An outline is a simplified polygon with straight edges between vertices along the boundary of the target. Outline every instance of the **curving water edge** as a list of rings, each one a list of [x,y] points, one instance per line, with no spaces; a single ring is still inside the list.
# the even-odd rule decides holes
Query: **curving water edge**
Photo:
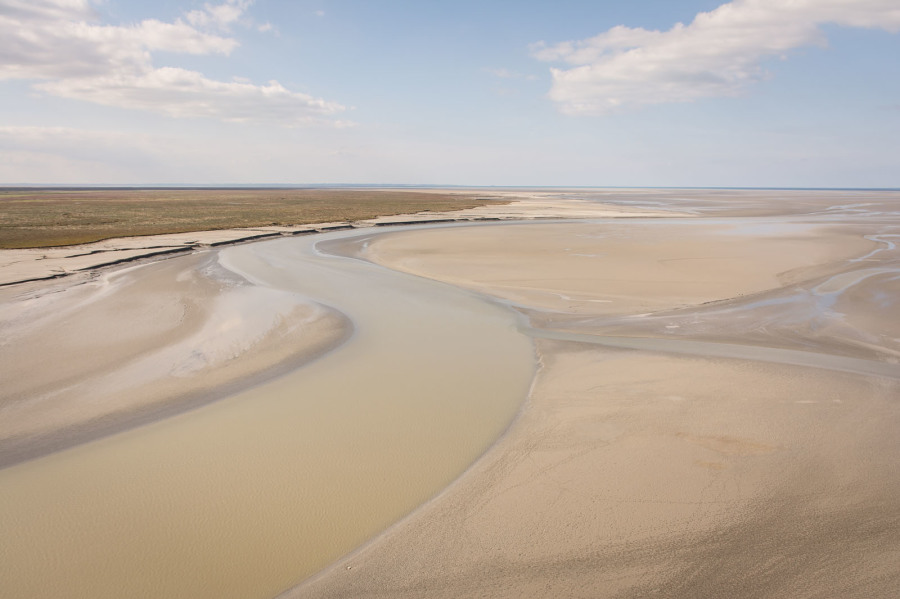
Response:
[[[469,292],[395,272],[365,262],[321,254],[314,247],[320,240],[361,234],[351,231],[310,238],[290,238],[220,250],[219,263],[260,286],[302,293],[351,317],[356,331],[349,341],[323,358],[278,379],[201,408],[0,471],[0,560],[5,593],[17,597],[270,597],[310,575],[412,510],[454,480],[505,430],[527,394],[536,362],[531,341],[517,330],[516,315]]]

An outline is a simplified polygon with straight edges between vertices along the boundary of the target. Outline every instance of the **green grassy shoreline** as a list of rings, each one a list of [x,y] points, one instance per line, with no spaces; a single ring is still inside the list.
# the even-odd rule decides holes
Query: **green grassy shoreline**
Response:
[[[0,188],[0,249],[15,249],[66,246],[120,237],[152,235],[223,229],[281,225],[287,226],[339,221],[352,221],[414,212],[459,210],[500,202],[473,194],[455,194],[409,190],[236,188]]]

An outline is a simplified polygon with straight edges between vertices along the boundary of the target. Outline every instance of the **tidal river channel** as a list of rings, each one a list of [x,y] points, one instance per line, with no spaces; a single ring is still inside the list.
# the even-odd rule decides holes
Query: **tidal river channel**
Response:
[[[509,309],[457,288],[392,271],[360,260],[323,253],[315,246],[365,234],[358,230],[311,237],[288,238],[218,250],[218,264],[257,285],[299,293],[342,312],[351,319],[355,330],[347,342],[319,359],[269,382],[185,413],[0,470],[0,596],[14,598],[270,598],[368,540],[442,490],[479,457],[507,428],[527,395],[536,364],[531,340],[517,330],[516,315]]]

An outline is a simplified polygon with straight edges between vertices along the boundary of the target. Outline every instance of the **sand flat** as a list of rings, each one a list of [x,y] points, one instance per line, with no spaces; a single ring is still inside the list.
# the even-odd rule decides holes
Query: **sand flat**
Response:
[[[689,208],[697,219],[603,223],[545,224],[403,232],[369,241],[363,255],[386,266],[467,287],[508,301],[531,320],[542,364],[528,402],[512,430],[461,480],[400,524],[283,597],[832,597],[894,597],[900,585],[900,480],[897,471],[900,377],[894,284],[900,271],[900,258],[890,242],[900,223],[898,194],[874,194],[878,202],[856,202],[835,192],[685,192],[685,202],[672,192],[598,192],[595,196],[645,206]]]
[[[636,314],[704,303],[781,287],[781,277],[805,268],[837,266],[848,258],[863,255],[877,247],[877,243],[834,227],[797,224],[785,231],[768,234],[743,233],[735,223],[678,222],[642,220],[599,223],[519,224],[513,226],[457,228],[403,232],[382,237],[369,245],[364,256],[374,261],[407,272],[438,279],[477,290],[530,307],[577,314]]]
[[[899,383],[783,366],[596,349],[575,344],[540,342],[544,363],[528,407],[514,428],[467,477],[378,540],[288,596],[305,597],[549,597],[852,596],[891,597],[898,584],[896,531],[900,523],[900,486],[894,466],[900,443],[893,432],[900,423]]]

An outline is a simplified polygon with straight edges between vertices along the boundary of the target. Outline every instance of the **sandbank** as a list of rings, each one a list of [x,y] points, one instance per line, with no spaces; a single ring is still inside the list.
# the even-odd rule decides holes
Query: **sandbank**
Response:
[[[2,333],[0,375],[4,382],[0,395],[0,468],[174,414],[247,388],[292,369],[329,351],[349,335],[353,328],[343,315],[300,295],[252,285],[219,266],[213,253],[199,253],[179,259],[102,272],[82,283],[60,282],[35,288],[5,288],[0,294],[5,301],[0,324]]]
[[[409,273],[426,276],[466,287],[528,307],[580,315],[634,314],[659,311],[757,293],[781,286],[784,280],[805,269],[827,267],[874,250],[878,244],[859,235],[829,227],[815,227],[799,224],[787,231],[777,230],[770,234],[742,233],[735,224],[640,219],[599,223],[520,224],[515,226],[458,228],[404,232],[381,237],[368,246],[365,256],[373,261]]]

